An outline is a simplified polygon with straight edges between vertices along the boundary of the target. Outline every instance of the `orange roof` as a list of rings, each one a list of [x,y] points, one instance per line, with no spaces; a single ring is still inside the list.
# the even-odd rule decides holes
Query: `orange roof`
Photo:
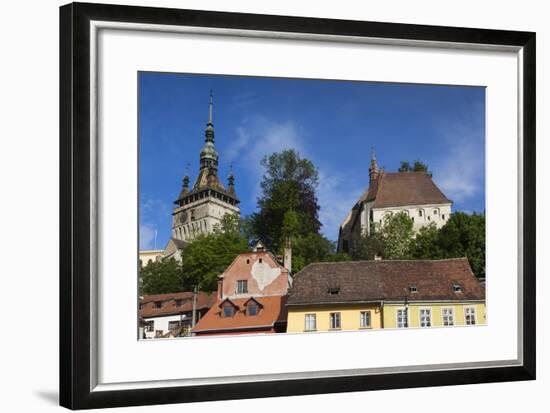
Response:
[[[246,314],[246,304],[252,297],[229,300],[218,301],[199,321],[193,329],[193,333],[209,332],[217,330],[242,330],[260,328],[272,328],[277,321],[286,321],[287,317],[286,302],[286,296],[268,296],[264,297],[253,297],[254,300],[260,304],[260,310],[257,315],[251,316]],[[236,311],[233,317],[222,317],[221,312],[221,304],[225,301],[229,301],[236,307]]]
[[[161,294],[143,296],[143,297],[140,301],[140,306],[139,315],[144,318],[184,313],[192,311],[193,301],[193,292],[181,292],[177,293]],[[198,293],[197,300],[197,310],[209,308],[216,302],[216,293],[206,293],[202,291]],[[157,308],[156,303],[161,303],[161,307]]]

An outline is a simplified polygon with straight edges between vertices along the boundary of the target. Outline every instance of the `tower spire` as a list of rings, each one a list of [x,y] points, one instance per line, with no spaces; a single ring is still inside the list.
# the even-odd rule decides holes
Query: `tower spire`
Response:
[[[369,185],[372,185],[374,181],[378,178],[379,172],[374,147],[371,147],[371,161],[369,171]]]
[[[210,90],[210,95],[209,112],[209,116],[207,125],[213,125],[213,93],[211,88]]]

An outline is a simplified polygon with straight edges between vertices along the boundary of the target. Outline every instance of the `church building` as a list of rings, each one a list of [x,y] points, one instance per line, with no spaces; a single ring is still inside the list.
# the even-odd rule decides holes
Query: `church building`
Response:
[[[369,172],[369,187],[361,196],[349,213],[340,227],[337,247],[339,252],[349,252],[354,242],[360,237],[371,233],[376,226],[382,225],[386,216],[403,212],[412,219],[415,231],[426,225],[433,223],[440,229],[450,218],[452,201],[448,199],[432,180],[430,174],[423,172],[386,172],[378,167],[377,161],[373,150]]]
[[[213,105],[212,93],[210,93],[209,114],[205,134],[205,142],[200,154],[200,169],[192,187],[190,187],[190,179],[187,173],[183,179],[183,185],[178,197],[174,202],[175,206],[172,213],[172,230],[171,237],[164,251],[164,257],[181,259],[181,252],[187,243],[200,234],[207,234],[212,232],[216,224],[220,223],[226,213],[240,215],[239,202],[235,191],[234,178],[232,171],[228,177],[227,188],[223,185],[218,176],[218,170],[219,156],[214,144]]]

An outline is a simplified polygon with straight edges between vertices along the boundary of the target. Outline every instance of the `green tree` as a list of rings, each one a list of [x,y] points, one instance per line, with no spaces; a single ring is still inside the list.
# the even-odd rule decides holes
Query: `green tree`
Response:
[[[319,207],[315,191],[318,184],[318,170],[310,160],[302,158],[296,150],[285,150],[265,157],[261,162],[265,170],[261,183],[262,193],[258,201],[258,212],[252,215],[252,233],[263,240],[268,248],[274,251],[280,251],[284,241],[283,231],[291,232],[294,237],[306,235],[310,233],[319,233],[321,225],[318,216]],[[285,223],[285,216],[289,211],[293,211],[288,217]]]
[[[187,245],[182,255],[182,263],[183,285],[186,290],[190,290],[197,286],[203,291],[214,291],[217,287],[217,277],[222,273],[238,254],[248,251],[248,242],[246,237],[242,234],[240,222],[238,216],[231,214],[226,214],[222,219],[220,224],[216,225],[212,233],[199,235]]]
[[[419,229],[415,237],[412,241],[410,250],[411,258],[418,259],[438,259],[444,257],[439,244],[439,236],[440,232],[435,223],[431,222],[428,226],[424,226]]]
[[[412,219],[406,214],[403,212],[385,216],[384,219],[383,224],[379,230],[379,236],[383,246],[383,259],[406,259],[410,258],[411,253],[410,249],[414,234]]]
[[[447,222],[440,230],[438,236],[438,245],[441,250],[441,254],[443,258],[448,258],[467,257],[474,273],[479,277],[485,277],[485,214],[467,214],[463,212],[454,212]]]
[[[384,256],[384,245],[379,233],[375,231],[371,231],[371,234],[362,236],[356,241],[351,245],[351,249],[350,253],[353,260],[373,260],[377,256]]]
[[[182,272],[181,267],[175,259],[172,258],[160,261],[152,262],[140,269],[140,275],[141,287],[140,292],[145,295],[171,293],[182,291],[184,287],[182,281]]]
[[[415,160],[412,165],[407,161],[401,161],[401,165],[398,169],[399,172],[426,172],[430,177],[432,176],[432,172],[428,170],[428,165],[423,162],[419,160]]]

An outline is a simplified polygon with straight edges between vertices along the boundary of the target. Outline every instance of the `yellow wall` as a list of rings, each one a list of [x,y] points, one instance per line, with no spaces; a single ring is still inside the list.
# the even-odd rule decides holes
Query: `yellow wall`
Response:
[[[305,314],[316,314],[317,331],[330,331],[329,326],[329,314],[333,312],[341,312],[341,330],[356,330],[360,329],[360,311],[371,311],[371,328],[381,328],[381,316],[380,307],[376,305],[358,305],[356,306],[307,307],[293,308],[289,309],[288,316],[287,332],[304,332],[305,328]]]
[[[404,308],[403,304],[385,304],[383,308],[377,305],[319,306],[289,308],[288,315],[287,333],[305,332],[305,314],[316,314],[317,331],[331,331],[329,327],[329,313],[336,312],[341,312],[341,330],[360,330],[360,311],[371,311],[371,328],[375,329],[382,328],[397,328],[397,309]],[[409,327],[420,327],[420,308],[431,308],[431,327],[438,327],[443,326],[442,313],[442,308],[453,308],[455,326],[465,325],[465,307],[476,307],[476,324],[486,324],[485,303],[409,303],[408,311],[409,319]]]
[[[465,307],[475,307],[476,311],[476,324],[486,324],[485,303],[410,303],[408,308],[409,320],[409,327],[420,327],[420,308],[431,308],[431,323],[433,327],[443,326],[442,313],[442,308],[453,308],[454,318],[454,326],[460,326],[465,325]],[[384,328],[397,328],[397,309],[404,308],[403,304],[396,305],[394,304],[385,304],[383,310]]]

